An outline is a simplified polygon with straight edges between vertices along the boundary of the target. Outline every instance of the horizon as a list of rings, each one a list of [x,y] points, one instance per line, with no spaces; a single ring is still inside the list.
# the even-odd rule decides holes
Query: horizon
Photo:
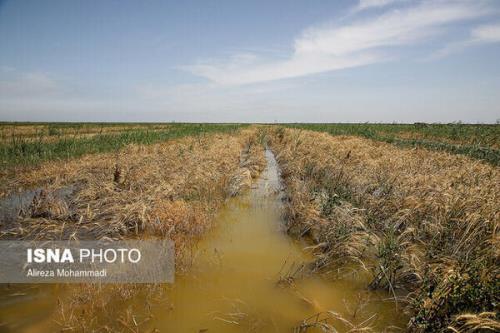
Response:
[[[175,3],[156,1],[138,4],[130,1],[117,3],[96,1],[72,2],[58,1],[27,2],[0,1],[0,122],[127,123],[365,123],[401,124],[430,123],[498,124],[500,117],[500,65],[500,2],[489,0],[470,1],[466,0],[381,0],[340,1],[332,3],[242,2],[223,1],[215,3],[195,2]]]
[[[118,122],[110,121],[105,122],[95,121],[76,122],[70,121],[51,121],[47,122],[41,121],[0,121],[0,124],[11,124],[15,125],[32,124],[52,124],[59,125],[74,124],[78,125],[93,124],[101,124],[105,125],[120,124],[197,124],[234,124],[257,125],[269,125],[306,124],[345,125],[351,124],[354,125],[441,125],[445,126],[456,125],[500,125],[500,119],[490,123],[484,122],[471,123],[463,122],[461,120],[449,122],[398,122],[394,121],[390,122],[278,122],[222,122],[211,122],[167,121],[146,121],[142,122],[138,121],[116,121]]]

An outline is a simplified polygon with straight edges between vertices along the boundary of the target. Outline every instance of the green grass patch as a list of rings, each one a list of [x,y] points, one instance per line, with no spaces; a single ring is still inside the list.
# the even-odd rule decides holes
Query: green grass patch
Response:
[[[47,134],[42,134],[35,140],[28,140],[22,136],[12,136],[9,141],[0,144],[0,165],[3,167],[34,165],[50,160],[57,160],[78,157],[87,154],[110,152],[118,150],[130,144],[151,144],[185,136],[202,135],[215,132],[233,132],[245,125],[238,124],[173,124],[167,128],[159,130],[152,130],[144,129],[125,131],[117,133],[106,133],[100,134],[87,138],[77,138],[69,136],[58,137],[58,132],[59,126],[50,126]],[[58,138],[54,141],[44,141],[45,136]]]

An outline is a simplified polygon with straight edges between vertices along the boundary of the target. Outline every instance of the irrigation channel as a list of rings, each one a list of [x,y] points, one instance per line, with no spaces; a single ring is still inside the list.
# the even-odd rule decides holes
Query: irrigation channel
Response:
[[[271,150],[266,150],[267,167],[248,192],[229,200],[217,217],[216,226],[197,246],[189,272],[178,275],[174,284],[167,290],[165,305],[152,307],[153,318],[147,325],[147,333],[154,327],[159,332],[209,332],[324,332],[318,327],[307,327],[304,323],[313,324],[318,320],[326,319],[339,333],[353,327],[332,318],[339,315],[355,324],[369,323],[380,331],[385,331],[387,327],[396,326],[403,329],[407,320],[387,292],[372,291],[367,289],[369,276],[360,269],[352,269],[351,274],[343,274],[341,278],[326,275],[310,274],[302,267],[314,259],[306,242],[293,239],[285,233],[282,217],[282,193],[280,187],[279,168]],[[7,304],[5,299],[0,299],[0,310],[11,319],[24,321],[25,332],[39,332],[41,317],[48,314],[49,302],[43,297],[52,298],[58,289],[54,287],[17,305]]]
[[[157,316],[156,326],[163,332],[291,332],[305,319],[312,316],[310,322],[314,322],[316,313],[332,310],[352,320],[353,311],[359,311],[353,321],[359,323],[376,314],[373,322],[381,329],[390,325],[404,326],[404,322],[392,301],[387,301],[388,293],[376,293],[367,290],[367,275],[355,274],[346,279],[332,281],[326,277],[301,274],[300,266],[312,260],[312,255],[305,249],[309,244],[294,240],[286,234],[281,214],[283,205],[278,166],[275,158],[270,150],[266,150],[267,167],[249,192],[231,199],[219,215],[214,231],[199,244],[199,251],[189,275],[178,277],[169,299],[174,309]],[[359,309],[368,297],[370,300],[363,309]],[[306,332],[315,332],[312,328]]]

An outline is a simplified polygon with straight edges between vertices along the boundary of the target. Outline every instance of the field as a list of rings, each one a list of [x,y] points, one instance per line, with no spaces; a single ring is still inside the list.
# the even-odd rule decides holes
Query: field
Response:
[[[390,143],[403,147],[418,147],[464,155],[483,160],[497,166],[500,164],[500,125],[479,125],[455,123],[453,124],[434,124],[416,123],[414,124],[289,124],[290,127],[326,132],[332,135],[352,135],[359,136],[379,141]]]
[[[85,123],[65,124],[61,123],[49,124],[37,124],[25,123],[16,124],[2,123],[0,127],[0,165],[4,168],[10,166],[31,165],[50,160],[82,156],[89,153],[98,153],[114,151],[129,144],[149,144],[184,136],[210,133],[216,131],[233,131],[242,125],[233,124],[127,124],[109,124]]]
[[[303,124],[269,125],[216,124],[5,124],[0,124],[0,240],[66,239],[124,239],[169,238],[175,242],[176,282],[172,285],[111,285],[1,286],[0,291],[0,329],[21,331],[130,332],[190,331],[207,332],[424,332],[500,331],[499,209],[500,177],[500,125],[432,124]],[[46,294],[44,305],[19,308],[8,304],[25,304]],[[20,327],[10,326],[24,317],[31,318]],[[27,200],[25,206],[13,204],[18,196]],[[46,314],[42,321],[29,308]]]
[[[310,237],[317,245],[318,257],[315,268],[320,271],[348,263],[356,263],[371,273],[372,279],[366,287],[387,289],[397,299],[399,291],[406,291],[401,301],[406,302],[413,313],[409,324],[411,329],[434,332],[446,329],[453,319],[458,326],[476,325],[483,317],[486,326],[497,304],[499,292],[498,273],[498,238],[500,175],[496,167],[460,156],[420,149],[402,149],[393,145],[351,136],[331,136],[327,134],[281,128],[276,131],[272,146],[282,167],[289,200],[286,211],[289,231],[293,234]],[[474,310],[478,313],[460,318],[461,313]]]
[[[28,167],[25,158],[5,171],[2,181],[2,196],[8,198],[20,192],[22,196],[31,194],[28,189],[37,189],[27,207],[13,207],[20,211],[14,217],[3,214],[12,208],[7,205],[3,206],[0,234],[1,239],[123,239],[147,237],[168,237],[175,242],[177,270],[181,272],[184,266],[181,262],[190,260],[190,247],[209,227],[214,214],[227,197],[235,195],[242,189],[249,186],[252,176],[256,176],[262,165],[262,150],[255,150],[255,133],[242,130],[235,132],[237,126],[229,125],[170,125],[171,129],[160,133],[164,136],[142,130],[135,132],[131,131],[111,137],[106,134],[100,134],[94,138],[75,139],[74,143],[85,142],[94,154],[88,154],[83,157],[67,159],[71,156],[78,156],[83,150],[74,150],[72,145],[61,145],[68,150],[57,151],[58,155],[50,155],[51,161]],[[101,320],[107,320],[109,304],[103,298],[128,299],[130,294],[146,292],[149,287],[123,287],[115,285],[95,289],[88,286],[67,290],[68,301],[60,304],[61,308],[87,312],[91,316],[106,314]],[[62,318],[56,318],[62,328],[75,327],[83,331],[89,327],[103,327],[108,324],[88,322],[89,317],[73,316],[65,312]],[[49,150],[53,147],[53,143],[41,143],[42,150]],[[113,150],[107,139],[111,139],[115,148],[134,142],[119,150]],[[69,189],[69,196],[60,196],[60,189]],[[7,287],[7,295],[12,293],[11,287]],[[90,146],[101,142],[103,146]],[[85,302],[92,297],[95,302]],[[151,145],[137,145],[146,142]]]

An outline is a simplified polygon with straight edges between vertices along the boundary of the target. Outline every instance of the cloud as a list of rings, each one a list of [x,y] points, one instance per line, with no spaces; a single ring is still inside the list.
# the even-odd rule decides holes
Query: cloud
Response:
[[[249,65],[243,65],[237,60],[233,59],[227,64],[201,64],[185,67],[193,73],[193,74],[204,77],[216,83],[229,85],[236,84],[246,84],[298,77],[328,71],[360,66],[381,61],[381,57],[375,54],[370,54],[354,55],[350,58],[344,57],[336,57],[320,53],[304,55],[297,53],[289,59],[282,61],[276,61],[256,63]]]
[[[355,7],[354,11],[360,11],[374,8],[378,8],[385,7],[392,4],[405,1],[406,0],[360,0],[358,5],[359,6]]]
[[[474,40],[485,43],[495,42],[499,42],[500,40],[500,22],[498,23],[479,26],[472,30],[471,34],[472,40]]]
[[[253,54],[236,55],[230,58],[216,61],[204,61],[182,68],[218,84],[235,85],[291,78],[371,64],[386,61],[394,56],[386,53],[388,47],[411,45],[425,41],[437,35],[450,24],[483,16],[489,13],[486,1],[434,1],[422,1],[416,5],[402,9],[393,9],[376,16],[342,25],[330,24],[308,28],[294,40],[292,54],[279,59]],[[375,6],[375,1],[363,4]],[[376,2],[380,7],[383,2]],[[493,34],[489,31],[482,34]]]
[[[460,52],[468,48],[486,44],[499,43],[500,41],[500,23],[496,23],[494,24],[490,24],[478,26],[471,30],[470,35],[467,39],[450,43],[445,46],[432,54],[424,60],[434,60],[442,58],[451,55],[451,54]]]
[[[7,78],[0,78],[0,97],[9,98],[26,97],[43,96],[48,94],[52,94],[58,90],[58,85],[55,79],[50,76],[49,74],[41,72],[18,72],[11,67],[5,67],[9,70],[4,70],[4,66],[2,72],[9,74]]]

